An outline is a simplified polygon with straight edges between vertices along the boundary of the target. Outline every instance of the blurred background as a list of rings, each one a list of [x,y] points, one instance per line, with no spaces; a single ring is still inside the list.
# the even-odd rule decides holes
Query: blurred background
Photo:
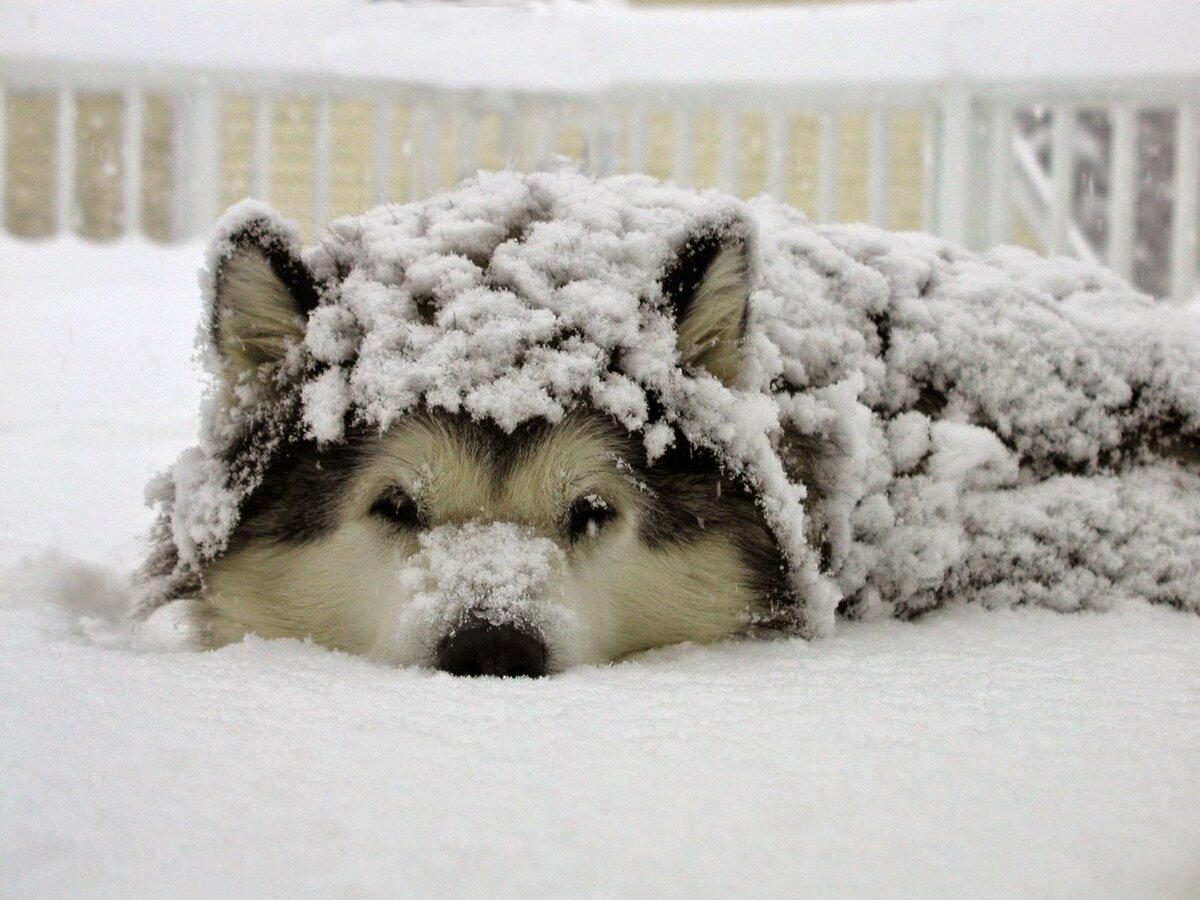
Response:
[[[153,0],[5,0],[0,6],[0,218],[7,233],[30,239],[71,233],[96,242],[134,235],[165,242],[202,235],[224,207],[248,194],[269,201],[313,239],[328,220],[382,203],[423,197],[481,169],[536,169],[565,163],[598,175],[634,171],[747,197],[766,192],[796,205],[816,221],[866,221],[886,228],[926,230],[979,249],[1003,242],[1104,263],[1155,296],[1184,300],[1196,294],[1200,73],[1200,4],[1189,0],[914,0],[675,5],[556,2],[473,6],[349,0],[197,0],[184,6]]]

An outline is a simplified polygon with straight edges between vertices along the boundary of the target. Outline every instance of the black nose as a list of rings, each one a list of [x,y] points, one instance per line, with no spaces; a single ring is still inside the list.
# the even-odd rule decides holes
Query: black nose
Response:
[[[546,674],[546,647],[539,638],[510,624],[497,625],[486,622],[468,622],[444,639],[438,647],[436,658],[436,669],[460,676],[539,677]]]

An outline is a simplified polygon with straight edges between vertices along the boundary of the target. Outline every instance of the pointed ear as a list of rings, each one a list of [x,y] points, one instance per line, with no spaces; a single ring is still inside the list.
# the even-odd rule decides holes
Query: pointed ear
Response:
[[[220,361],[221,375],[227,385],[235,386],[244,375],[283,360],[289,345],[303,340],[308,314],[316,307],[319,295],[315,279],[301,258],[299,238],[295,231],[264,208],[248,218],[242,218],[232,231],[216,240],[210,253],[211,300],[210,333]]]
[[[736,379],[741,361],[741,340],[744,335],[748,310],[751,270],[749,242],[745,235],[724,228],[702,231],[689,238],[665,272],[661,285],[664,296],[674,311],[677,324],[679,354],[684,367],[701,367],[729,387]]]

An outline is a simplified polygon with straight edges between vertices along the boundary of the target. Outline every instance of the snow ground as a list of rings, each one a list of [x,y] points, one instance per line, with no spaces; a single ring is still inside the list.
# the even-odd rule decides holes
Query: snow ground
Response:
[[[139,506],[142,484],[193,440],[199,390],[189,358],[197,313],[199,248],[65,242],[31,245],[0,241],[0,301],[6,321],[0,395],[0,648],[0,896],[619,896],[896,896],[1181,897],[1200,893],[1200,618],[1134,604],[1103,615],[948,610],[915,623],[845,624],[833,638],[664,649],[611,667],[583,668],[540,682],[493,682],[387,668],[301,643],[253,641],[205,654],[161,652],[134,643],[111,620],[121,572],[136,562],[149,514]]]

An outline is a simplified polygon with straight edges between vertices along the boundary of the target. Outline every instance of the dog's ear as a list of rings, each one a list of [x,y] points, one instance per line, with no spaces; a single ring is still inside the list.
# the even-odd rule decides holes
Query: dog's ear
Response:
[[[695,233],[686,241],[665,271],[661,284],[663,295],[674,311],[677,324],[679,354],[683,365],[702,368],[727,385],[732,385],[736,379],[741,360],[741,342],[745,332],[750,291],[751,261],[749,241],[745,235],[728,228],[712,228]]]
[[[221,374],[228,386],[236,385],[243,375],[283,360],[290,345],[303,340],[308,314],[316,307],[319,296],[317,282],[301,258],[298,233],[263,207],[237,224],[226,236],[219,236],[210,257],[211,305],[209,324],[212,341],[220,361]]]

